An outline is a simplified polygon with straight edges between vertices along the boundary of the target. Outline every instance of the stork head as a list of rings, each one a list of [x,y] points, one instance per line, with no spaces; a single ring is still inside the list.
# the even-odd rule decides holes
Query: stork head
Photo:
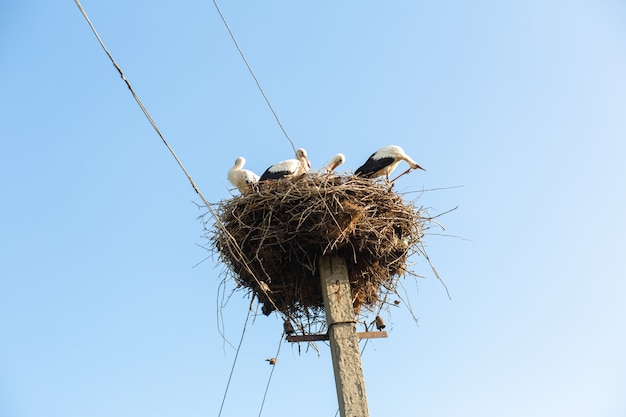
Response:
[[[401,159],[405,161],[410,165],[411,169],[418,169],[426,171],[418,164],[407,154],[405,152],[401,147],[394,145],[387,147],[394,155],[395,158]]]
[[[245,158],[240,156],[240,157],[237,158],[235,162],[234,167],[241,168],[244,166],[246,161]]]
[[[309,170],[311,165],[309,160],[308,159],[307,153],[305,149],[303,148],[298,148],[296,152],[296,159],[298,160],[303,164],[304,164]]]
[[[416,163],[412,164],[411,163],[411,168],[414,169],[418,169],[426,171],[425,169]]]
[[[337,167],[345,163],[345,157],[342,153],[338,153],[338,154],[334,156],[328,166],[328,170],[330,171],[334,171]]]
[[[325,167],[324,170],[325,173],[332,173],[338,166],[342,165],[345,161],[345,157],[343,154],[339,153],[335,155]]]

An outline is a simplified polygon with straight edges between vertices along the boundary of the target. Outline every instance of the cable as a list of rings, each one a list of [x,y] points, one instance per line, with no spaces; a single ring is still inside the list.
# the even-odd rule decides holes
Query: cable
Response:
[[[231,369],[222,401],[218,415],[220,417],[222,412],[225,401],[229,388],[237,360],[244,337],[251,311],[251,308],[249,308],[244,325],[239,343],[236,352]]]
[[[141,101],[130,83],[126,78],[122,70],[106,47],[81,4],[79,0],[74,0],[97,39],[103,49],[127,86],[146,117],[150,123],[178,164],[186,176],[197,195],[199,196],[215,221],[217,226],[221,229],[228,238],[235,243],[234,247],[238,255],[245,261],[243,263],[246,270],[259,286],[261,286],[258,278],[254,272],[249,267],[249,261],[233,237],[225,227],[209,203],[200,191],[180,160],[165,139],[155,122],[150,115],[148,111]],[[265,294],[275,310],[279,310],[276,305],[268,294]]]
[[[262,95],[274,116],[279,126],[283,133],[290,143],[292,147],[294,152],[296,151],[295,146],[292,140],[287,133],[285,129],[280,121],[278,116],[276,112],[270,102],[262,87],[246,58],[225,18],[220,9],[218,5],[216,0],[212,0],[219,15],[230,35],[230,36],[243,60],[254,80]]]
[[[106,47],[79,1],[80,0],[74,0],[100,44],[126,84],[138,104],[146,117],[174,158],[187,177],[196,193],[198,194],[208,208],[209,204],[200,191],[180,160],[165,139],[154,121],[128,81],[121,69],[112,56]]]
[[[101,46],[127,86],[142,111],[175,160],[186,176],[195,192],[201,199],[209,211],[216,222],[217,226],[223,230],[228,237],[234,240],[212,208],[210,204],[203,195],[182,163],[172,148],[165,139],[157,125],[125,76],[122,70],[106,47],[81,4],[79,0],[75,0],[75,2]],[[295,147],[279,120],[277,115],[246,60],[223,16],[217,5],[214,1],[216,7],[248,68],[255,80],[261,92],[283,132],[291,144],[295,152]],[[252,309],[250,305],[246,318],[226,387],[219,412],[218,417],[221,415],[239,353],[241,348],[250,315]],[[273,373],[273,367],[269,377],[259,415],[260,416],[262,411]],[[254,272],[248,267],[248,262],[244,262],[245,268],[259,285],[259,281]],[[238,245],[234,245],[239,255],[244,259],[247,259],[245,255],[241,250]],[[275,309],[278,309],[270,296],[266,294],[267,298]],[[282,343],[280,342],[276,356],[278,357]]]
[[[261,417],[262,412],[267,395],[270,384],[274,370],[276,366],[275,363],[272,367],[267,383],[265,391],[261,405],[258,416]],[[281,337],[279,343],[278,349],[276,353],[275,359],[277,360],[279,355],[282,344],[283,338],[283,334],[281,334]]]

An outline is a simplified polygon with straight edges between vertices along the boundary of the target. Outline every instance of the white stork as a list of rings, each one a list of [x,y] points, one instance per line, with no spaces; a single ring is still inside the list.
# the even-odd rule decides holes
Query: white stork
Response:
[[[252,185],[259,181],[259,176],[253,172],[249,170],[243,168],[246,161],[244,157],[238,157],[235,162],[234,166],[229,169],[227,178],[242,194],[246,194],[248,192],[252,189]]]
[[[371,178],[379,177],[384,175],[388,181],[390,175],[403,159],[405,161],[411,166],[405,173],[409,172],[411,168],[425,170],[415,162],[412,158],[407,155],[401,147],[393,145],[384,147],[373,153],[365,163],[355,171],[355,175]]]
[[[333,172],[336,168],[344,163],[345,163],[345,157],[342,153],[338,153],[332,158],[325,168],[324,171],[325,174],[329,174]]]
[[[275,164],[266,169],[266,171],[260,176],[260,181],[281,179],[282,178],[298,176],[309,172],[311,163],[308,159],[306,150],[300,148],[295,152],[296,159],[291,159],[282,161]]]

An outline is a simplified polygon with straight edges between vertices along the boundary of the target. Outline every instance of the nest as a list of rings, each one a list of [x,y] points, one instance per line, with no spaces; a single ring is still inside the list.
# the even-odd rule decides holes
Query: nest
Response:
[[[407,272],[407,259],[419,245],[428,219],[422,216],[422,210],[407,202],[386,182],[351,176],[306,175],[299,178],[265,182],[256,186],[251,192],[221,201],[217,206],[217,219],[210,238],[212,245],[239,287],[250,290],[261,304],[263,313],[267,315],[276,310],[302,325],[304,320],[310,322],[323,318],[324,309],[318,265],[320,256],[337,256],[346,259],[355,314],[359,314],[362,308],[375,309],[390,291],[395,292],[397,280]]]

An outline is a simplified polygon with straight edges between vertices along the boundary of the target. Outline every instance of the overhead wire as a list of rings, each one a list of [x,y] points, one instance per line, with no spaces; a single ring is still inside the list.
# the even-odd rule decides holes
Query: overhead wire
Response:
[[[230,239],[234,242],[234,237],[229,233],[209,203],[201,192],[173,149],[165,139],[159,128],[138,96],[131,84],[125,76],[121,68],[117,63],[105,45],[83,7],[79,0],[74,0],[101,46],[125,83],[144,114],[175,160],[184,173],[196,193],[201,199],[210,213],[216,224],[225,234]],[[244,261],[243,264],[247,271],[252,277],[261,289],[260,281],[256,275],[249,266],[249,261],[235,241],[234,247],[237,254]],[[265,294],[275,310],[279,310],[270,296],[267,292]]]
[[[175,159],[179,166],[183,171],[195,191],[202,200],[205,205],[210,209],[210,205],[198,188],[190,175],[172,148],[165,139],[163,135],[138,96],[135,92],[132,86],[115,60],[105,45],[81,4],[79,0],[74,0],[80,10],[83,16],[86,20],[101,46],[111,61],[125,83],[144,114],[164,144]]]
[[[276,364],[274,363],[270,372],[263,397],[259,412],[258,417],[261,417],[263,409],[267,395],[275,368],[276,368]],[[281,336],[276,354],[274,357],[275,358],[277,363],[283,340],[284,332]]]
[[[119,74],[147,119],[185,175],[196,193],[205,205],[208,210],[215,221],[217,226],[223,230],[229,238],[234,239],[228,232],[211,206],[195,183],[193,179],[163,135],[152,117],[142,102],[122,70],[104,43],[94,26],[79,0],[74,0],[81,13],[89,25],[100,45]],[[281,129],[295,151],[295,146],[293,142],[286,132],[270,102],[245,57],[224,17],[215,1],[213,1],[238,50]],[[233,362],[218,415],[221,416],[234,371],[237,360],[244,338],[248,322],[252,309],[250,305]],[[259,415],[261,415],[273,373],[274,368],[272,368],[265,391]],[[254,273],[248,266],[248,262],[244,262],[245,267],[259,285],[259,280]],[[242,259],[246,259],[245,254],[239,249],[238,245],[234,245]],[[275,309],[278,309],[270,296],[266,294],[268,299]],[[278,357],[282,343],[280,342],[276,356]]]
[[[296,149],[294,143],[287,133],[268,97],[264,91],[259,81],[246,58],[235,37],[234,34],[226,20],[216,0],[212,0],[213,3],[221,19],[229,33],[231,38],[235,45],[247,68],[254,80],[257,86],[271,111],[279,126],[283,133],[290,143],[295,153]]]
[[[243,342],[247,326],[248,321],[252,310],[250,305],[244,324],[240,339],[233,362],[225,390],[222,400],[218,415],[220,417],[222,413],[225,402],[230,385],[239,353]]]

